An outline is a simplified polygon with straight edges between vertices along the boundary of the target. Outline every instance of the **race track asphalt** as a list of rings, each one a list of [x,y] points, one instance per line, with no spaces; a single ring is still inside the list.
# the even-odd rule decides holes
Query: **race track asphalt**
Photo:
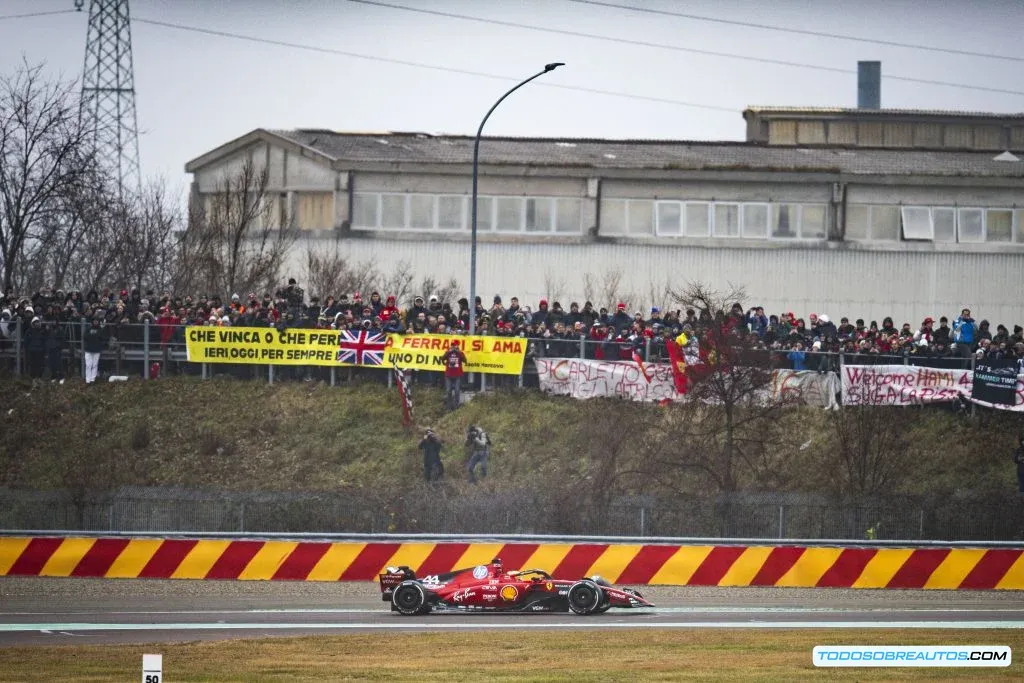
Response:
[[[637,586],[657,606],[651,609],[615,610],[594,618],[565,614],[435,614],[407,619],[390,612],[374,583],[346,583],[0,578],[0,646],[169,642],[386,631],[397,632],[464,630],[539,629],[698,628],[1024,628],[1024,592],[745,588]]]

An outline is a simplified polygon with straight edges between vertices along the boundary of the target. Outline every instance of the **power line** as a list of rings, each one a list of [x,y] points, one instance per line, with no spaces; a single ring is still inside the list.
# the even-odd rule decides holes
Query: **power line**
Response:
[[[78,11],[73,9],[67,10],[59,10],[7,15],[0,15],[0,20],[29,18],[47,16],[59,15],[73,13],[78,13]]]
[[[777,65],[851,75],[857,74],[856,70],[784,60],[699,49],[640,40],[589,33],[479,17],[435,10],[431,10],[370,0],[348,0],[349,2],[423,14],[509,27],[638,46]],[[884,79],[978,91],[1024,96],[1024,91],[996,88],[912,77],[884,74]]]
[[[133,22],[213,36],[296,49],[319,53],[432,70],[504,81],[516,81],[520,78],[413,61],[362,54],[329,48],[205,28],[134,17]],[[699,103],[578,86],[537,82],[536,86],[653,102],[679,106],[735,113],[742,112],[741,108],[728,107]]]
[[[594,0],[565,0],[574,3],[611,8],[650,14],[714,23],[818,37],[932,52],[963,56],[985,58],[1019,62],[1024,62],[1024,57],[956,49],[921,44],[909,43],[842,34],[736,20],[732,20],[644,7],[638,7]]]

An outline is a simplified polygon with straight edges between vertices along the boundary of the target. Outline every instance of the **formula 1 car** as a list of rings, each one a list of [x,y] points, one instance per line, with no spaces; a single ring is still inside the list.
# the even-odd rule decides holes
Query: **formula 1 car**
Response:
[[[626,588],[616,588],[599,576],[574,580],[554,579],[548,572],[538,569],[504,571],[499,558],[489,564],[418,578],[408,566],[388,567],[379,577],[382,600],[391,604],[391,610],[405,616],[428,614],[433,610],[507,612],[573,612],[580,615],[600,614],[613,607],[630,608],[653,606],[637,591]]]

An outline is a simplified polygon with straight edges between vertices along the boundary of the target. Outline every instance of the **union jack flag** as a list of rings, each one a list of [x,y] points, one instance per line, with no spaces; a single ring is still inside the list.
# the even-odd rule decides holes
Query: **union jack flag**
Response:
[[[387,339],[385,334],[363,330],[356,332],[342,330],[339,336],[339,349],[336,355],[336,362],[345,364],[382,366],[384,354]]]

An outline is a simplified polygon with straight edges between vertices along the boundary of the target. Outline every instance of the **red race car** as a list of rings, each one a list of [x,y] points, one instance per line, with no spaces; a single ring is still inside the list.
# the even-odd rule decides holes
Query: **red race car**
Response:
[[[576,580],[553,579],[548,572],[538,569],[504,571],[499,558],[489,564],[418,578],[409,567],[388,567],[379,577],[382,599],[391,604],[391,610],[406,616],[426,614],[433,610],[532,612],[573,612],[580,615],[600,614],[613,607],[629,608],[653,606],[637,591],[626,588],[617,588],[598,576]]]

